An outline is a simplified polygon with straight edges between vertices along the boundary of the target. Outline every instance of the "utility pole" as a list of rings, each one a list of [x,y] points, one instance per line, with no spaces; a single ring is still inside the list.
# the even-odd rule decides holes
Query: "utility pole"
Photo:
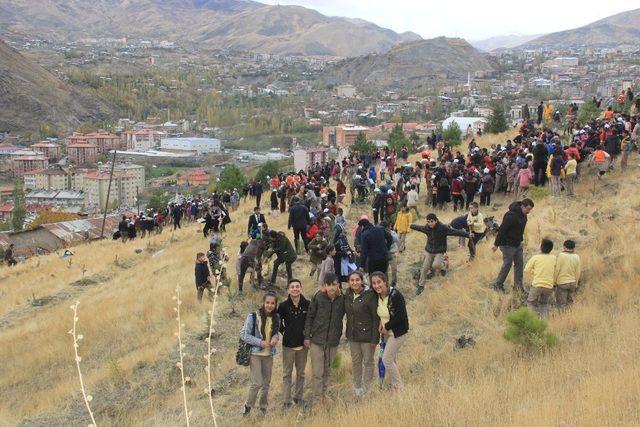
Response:
[[[104,236],[104,232],[106,220],[107,213],[109,205],[109,201],[114,169],[116,161],[117,150],[115,148],[113,151],[113,156],[109,179],[108,188],[105,205],[103,218],[100,237],[102,239]],[[98,202],[99,204],[99,199]]]
[[[136,195],[137,211],[138,217],[140,217],[140,213],[139,198],[139,188],[140,187],[136,186]]]

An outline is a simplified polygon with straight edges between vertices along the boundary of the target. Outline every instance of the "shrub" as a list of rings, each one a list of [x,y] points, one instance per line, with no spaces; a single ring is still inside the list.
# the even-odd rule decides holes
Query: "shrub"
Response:
[[[529,352],[542,352],[556,345],[558,341],[557,337],[552,333],[546,331],[548,325],[547,321],[539,317],[530,311],[524,306],[516,311],[508,314],[507,319],[509,325],[503,335],[506,340]]]
[[[550,194],[550,190],[548,186],[536,186],[532,185],[531,187],[530,185],[529,191],[527,197],[528,197],[534,200],[539,200],[548,197]]]
[[[452,146],[456,146],[461,144],[462,140],[461,141],[462,132],[457,122],[453,121],[449,123],[446,129],[444,129],[442,136],[446,143]]]
[[[485,127],[486,132],[495,134],[499,133],[504,132],[509,129],[509,127],[505,116],[504,105],[500,102],[494,102],[491,107],[492,111],[487,124]]]

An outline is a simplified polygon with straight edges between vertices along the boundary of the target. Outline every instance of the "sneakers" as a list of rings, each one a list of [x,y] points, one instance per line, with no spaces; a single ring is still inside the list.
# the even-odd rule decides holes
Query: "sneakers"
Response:
[[[249,415],[251,410],[250,406],[249,408],[246,404],[244,405],[243,406],[243,410],[242,414],[244,418],[245,417]]]

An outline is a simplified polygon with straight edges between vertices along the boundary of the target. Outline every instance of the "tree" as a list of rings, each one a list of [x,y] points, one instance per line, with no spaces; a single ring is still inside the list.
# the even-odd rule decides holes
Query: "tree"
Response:
[[[462,133],[460,128],[457,122],[452,120],[444,131],[442,136],[444,141],[450,145],[455,146],[460,145],[462,141],[461,137]]]
[[[73,220],[78,219],[78,215],[73,213],[65,212],[60,212],[48,210],[43,210],[45,211],[40,212],[34,221],[29,224],[28,229],[34,229],[40,226],[40,225]]]
[[[218,179],[210,184],[208,188],[211,191],[221,191],[232,190],[236,188],[240,189],[246,185],[247,181],[245,174],[237,166],[231,165],[233,166],[228,166],[223,169]]]
[[[279,165],[277,161],[268,161],[260,167],[256,175],[255,179],[264,185],[268,185],[269,177],[273,177],[279,173]]]
[[[161,189],[154,189],[151,195],[147,204],[148,208],[156,209],[165,207],[168,203],[170,198],[168,194],[167,194]]]
[[[595,103],[591,102],[586,102],[579,110],[577,121],[578,126],[583,126],[587,124],[591,121],[594,120],[600,116],[601,112]]]
[[[487,124],[485,127],[486,132],[495,134],[504,132],[509,129],[509,127],[505,116],[504,105],[500,102],[494,102],[491,107],[492,111]]]
[[[13,192],[13,202],[14,206],[12,219],[13,231],[19,231],[23,229],[24,222],[26,214],[25,199],[24,192],[21,184],[17,183],[15,186]]]
[[[416,132],[414,132],[416,131],[412,132],[409,138],[409,139],[414,147],[418,147],[420,143],[420,139]]]
[[[350,150],[353,152],[361,155],[372,152],[374,149],[374,144],[370,141],[368,141],[364,133],[360,132],[356,137],[353,144],[351,145]]]
[[[402,124],[396,123],[393,128],[388,138],[388,145],[390,149],[394,149],[399,151],[403,145],[408,144],[408,140],[403,131]]]

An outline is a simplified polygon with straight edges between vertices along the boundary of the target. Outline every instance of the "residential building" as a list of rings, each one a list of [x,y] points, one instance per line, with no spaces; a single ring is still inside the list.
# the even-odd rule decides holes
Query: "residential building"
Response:
[[[139,191],[145,188],[145,170],[144,166],[131,163],[116,163],[114,170],[114,174],[126,174],[131,176],[134,182],[133,185],[138,187]],[[98,171],[103,172],[110,173],[111,166],[111,162],[109,162],[98,166]]]
[[[42,206],[56,206],[65,207],[67,211],[72,210],[79,211],[85,207],[86,194],[82,191],[56,190],[37,190],[25,194],[25,201],[29,204],[34,204]]]
[[[30,155],[28,156],[20,156],[12,158],[12,171],[15,176],[22,177],[26,173],[32,171],[44,169],[48,166],[48,160],[45,156],[39,155]]]
[[[356,97],[357,93],[356,87],[352,85],[346,84],[348,85],[340,85],[336,87],[336,94],[338,97],[345,98],[352,98]]]
[[[114,173],[113,179],[111,185],[111,191],[109,195],[109,201],[108,208],[112,209],[119,206],[134,206],[136,202],[136,189],[135,180],[132,176],[125,173]],[[109,188],[110,173],[105,172],[96,171],[85,175],[84,180],[87,197],[87,208],[97,207],[100,210],[104,210],[107,205],[107,195]]]
[[[307,171],[309,168],[317,163],[322,164],[329,161],[329,155],[330,147],[316,147],[306,148],[300,147],[295,149],[293,153],[294,157],[294,167],[295,171],[301,171],[299,170]]]
[[[159,145],[162,138],[166,137],[166,133],[153,129],[142,129],[138,130],[129,130],[122,133],[124,140],[124,145],[126,145],[126,149],[132,151],[147,151]]]
[[[182,185],[195,186],[193,187],[202,186],[206,186],[210,181],[210,174],[202,169],[193,169],[181,174],[181,175],[177,180],[177,184]]]
[[[97,148],[97,152],[103,154],[107,154],[109,151],[120,148],[121,142],[120,137],[109,132],[101,131],[85,134],[75,132],[70,136],[66,140],[67,145],[80,144],[95,144]]]
[[[344,124],[346,125],[330,126],[323,126],[323,138],[322,143],[327,146],[346,147],[351,146],[360,132],[364,133],[365,137],[368,136],[369,128],[362,126],[358,126],[350,124]]]
[[[59,144],[43,141],[38,143],[31,145],[30,149],[31,148],[35,151],[41,153],[49,159],[56,160],[60,159],[62,156],[61,146]]]
[[[160,143],[161,150],[171,152],[179,152],[177,153],[188,152],[195,153],[199,155],[211,153],[216,153],[221,151],[221,143],[220,139],[214,138],[205,138],[184,137],[180,138],[169,138],[163,139]]]
[[[450,117],[443,121],[442,126],[443,129],[447,129],[452,122],[456,122],[461,131],[463,139],[466,136],[467,129],[470,124],[473,130],[474,134],[477,134],[478,130],[484,131],[484,127],[488,121],[486,118],[480,117]]]
[[[97,156],[98,152],[97,145],[93,144],[85,143],[80,143],[76,144],[71,144],[67,146],[67,155],[70,162],[77,164],[86,164],[95,163],[97,160]]]
[[[12,218],[13,212],[13,208],[14,208],[12,203],[5,202],[0,204],[0,221],[3,222],[10,221]]]

